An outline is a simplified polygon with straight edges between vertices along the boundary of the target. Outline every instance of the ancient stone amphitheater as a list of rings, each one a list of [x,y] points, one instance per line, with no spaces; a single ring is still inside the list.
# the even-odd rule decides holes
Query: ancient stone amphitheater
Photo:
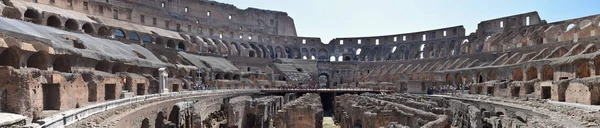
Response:
[[[479,22],[475,32],[467,34],[463,26],[456,26],[431,30],[368,37],[336,38],[325,44],[318,38],[297,36],[293,19],[287,13],[253,8],[241,9],[229,4],[203,0],[2,0],[0,24],[0,127],[175,127],[233,127],[290,128],[333,127],[351,128],[406,127],[446,128],[455,127],[491,128],[516,127],[597,127],[600,122],[600,53],[596,45],[600,45],[600,14],[550,23],[540,18],[536,11]],[[457,91],[445,92],[437,90],[447,86],[460,87]],[[334,123],[328,126],[324,117],[332,117]]]

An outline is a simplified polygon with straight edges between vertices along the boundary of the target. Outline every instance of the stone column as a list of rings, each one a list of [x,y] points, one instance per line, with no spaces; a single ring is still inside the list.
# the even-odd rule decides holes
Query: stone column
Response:
[[[169,92],[167,84],[168,84],[168,74],[166,70],[166,68],[160,68],[158,69],[160,74],[159,75],[159,93],[167,93]]]

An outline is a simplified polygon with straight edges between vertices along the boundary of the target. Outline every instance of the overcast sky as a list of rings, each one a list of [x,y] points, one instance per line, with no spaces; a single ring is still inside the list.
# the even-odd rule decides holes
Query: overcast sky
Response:
[[[407,33],[461,25],[465,27],[467,34],[475,31],[477,25],[480,21],[534,11],[537,11],[542,19],[549,22],[553,22],[591,15],[600,14],[600,0],[484,0],[216,0],[220,2],[232,4],[242,9],[250,7],[287,12],[294,20],[298,36],[311,37],[320,37],[324,43],[328,43],[332,39],[338,37],[358,37],[384,35]]]

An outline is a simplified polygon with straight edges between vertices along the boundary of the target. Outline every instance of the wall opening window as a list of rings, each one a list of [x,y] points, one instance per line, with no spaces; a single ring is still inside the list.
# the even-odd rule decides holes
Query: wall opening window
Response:
[[[528,17],[530,16],[526,17],[525,25],[528,26],[530,25],[530,17]]]
[[[118,19],[118,10],[117,9],[113,9],[113,17],[114,19]]]
[[[401,40],[406,41],[406,36],[403,36],[403,39]]]
[[[161,8],[164,8],[165,7],[165,3],[163,2],[161,2]]]
[[[104,97],[105,101],[114,100],[116,99],[116,84],[105,84],[105,93]]]
[[[358,39],[358,44],[361,44],[361,39]]]
[[[60,108],[60,85],[56,84],[44,84],[42,85],[43,105],[43,110],[59,110]]]
[[[344,44],[344,40],[340,40],[340,45],[343,45]]]
[[[422,41],[426,41],[427,37],[426,34],[423,34],[422,37]]]
[[[228,19],[231,20],[232,19],[232,15],[230,15],[232,14],[228,15]]]
[[[394,53],[396,51],[397,47],[398,46],[394,46],[393,48],[392,46],[392,51],[390,52]]]
[[[379,45],[379,39],[376,39],[375,41],[375,45]]]
[[[303,39],[302,42],[302,44],[306,44],[306,39]]]
[[[443,35],[444,37],[447,36],[447,32],[445,31],[443,31]]]
[[[393,37],[393,41],[396,42],[397,42],[397,37]]]
[[[243,34],[242,32],[239,36],[240,39],[243,39]]]
[[[356,50],[356,55],[360,55],[361,51],[362,51],[361,48],[360,48]]]
[[[223,36],[222,31],[219,35],[219,38],[223,38]]]
[[[211,16],[211,12],[209,11],[208,10],[206,14],[209,18]]]
[[[141,14],[140,17],[140,21],[141,23],[145,23],[145,15]]]
[[[248,37],[249,40],[252,40],[252,35],[251,33]]]
[[[503,21],[500,21],[500,28],[503,28],[504,26]]]
[[[152,21],[153,19],[152,23],[155,27],[157,24],[157,20],[154,16],[153,18]]]
[[[184,13],[185,11],[187,14],[188,10],[188,7],[185,7],[184,9]]]
[[[338,59],[338,61],[341,61],[339,62],[343,61],[343,56],[339,56]]]

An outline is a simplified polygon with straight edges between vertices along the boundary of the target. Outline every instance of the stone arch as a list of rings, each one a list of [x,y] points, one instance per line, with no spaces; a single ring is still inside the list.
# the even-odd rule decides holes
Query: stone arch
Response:
[[[260,48],[259,48],[254,44],[249,44],[252,50],[253,48],[254,52],[254,53],[256,57],[261,58],[263,57],[263,53]]]
[[[170,113],[168,119],[170,122],[175,124],[175,126],[179,126],[181,122],[180,121],[180,108],[176,105],[175,104],[172,108]]]
[[[276,58],[285,58],[285,55],[282,48],[280,46],[276,46],[275,48]]]
[[[140,38],[138,34],[135,32],[131,31],[130,33],[129,31],[128,38],[130,40],[139,41],[139,37]]]
[[[79,24],[76,20],[72,19],[69,19],[64,23],[65,27],[66,30],[75,31],[79,30]]]
[[[184,42],[179,42],[177,46],[177,49],[180,50],[184,50],[185,51],[186,50],[186,46]]]
[[[56,58],[53,63],[53,70],[61,72],[71,72],[71,63],[69,58],[65,56],[60,56],[56,57]]]
[[[27,67],[37,68],[43,70],[47,70],[48,66],[48,53],[47,53],[43,51],[39,51],[30,56],[27,60]]]
[[[24,16],[24,20],[27,21],[32,22],[38,24],[39,24],[40,18],[41,20],[40,12],[34,9],[29,8],[25,11]]]
[[[322,88],[329,88],[329,75],[325,73],[321,73],[321,75],[320,73],[318,79],[319,87]]]
[[[311,56],[309,54],[309,50],[306,48],[302,48],[301,51],[301,56]]]
[[[553,50],[547,58],[556,58],[561,57],[569,51],[564,47],[561,46]]]
[[[230,49],[231,52],[234,52],[230,54],[233,54],[231,55],[237,56],[241,56],[241,49],[240,49],[238,44],[234,42],[231,42]]]
[[[95,30],[94,29],[93,25],[90,23],[85,23],[82,27],[82,29],[85,33],[90,34],[90,35],[94,33]]]
[[[542,81],[553,80],[554,78],[554,74],[553,69],[552,67],[548,65],[544,65],[542,68],[541,75],[542,73]]]
[[[60,18],[54,15],[50,16],[49,16],[46,21],[46,25],[49,26],[57,28],[61,28],[62,24],[62,23]]]
[[[176,48],[176,45],[174,40],[170,39],[171,40],[168,40],[166,45],[168,49],[169,48]]]
[[[262,45],[258,45],[258,48],[262,51],[263,57],[264,58],[271,58],[269,49],[266,48]]]
[[[126,37],[125,31],[124,31],[120,29],[115,29],[114,31],[114,35],[115,39],[119,40],[119,39],[123,38],[127,38]]]
[[[18,69],[20,68],[20,55],[17,50],[16,50],[13,48],[9,48],[7,49],[6,49],[0,53],[0,60],[3,60],[1,61],[0,62],[0,66],[11,66]]]
[[[152,42],[152,37],[151,37],[148,35],[143,35],[142,38],[142,42],[145,43],[152,43],[153,41]]]
[[[585,60],[578,60],[580,61],[576,61],[576,65],[575,69],[576,73],[576,78],[585,78],[590,76],[590,71],[588,62]]]
[[[229,49],[226,44],[225,46],[225,44],[226,42],[221,41],[223,40],[213,40],[218,49],[218,52],[219,50],[220,54],[226,55],[229,53]]]
[[[107,37],[111,36],[111,32],[110,32],[108,27],[104,26],[98,28],[98,32],[97,32],[99,36],[106,37]]]
[[[285,58],[293,58],[293,55],[291,49],[289,47],[285,47],[284,50],[285,54],[287,54],[287,57]]]
[[[461,85],[463,82],[463,77],[460,73],[456,73],[455,78],[455,85]]]
[[[248,56],[251,57],[257,57],[256,52],[252,50],[248,52]]]
[[[164,120],[166,119],[164,114],[162,111],[158,113],[155,120],[155,128],[162,128],[166,127],[164,125]]]
[[[13,7],[7,6],[5,7],[3,7],[2,12],[2,16],[6,17],[7,18],[15,19],[19,19],[20,21],[22,14],[19,10],[19,9]],[[5,1],[4,4],[7,4]]]
[[[529,68],[528,68],[526,72],[526,76],[525,76],[527,81],[539,78],[537,76],[537,68],[535,67],[531,67]]]
[[[274,59],[278,58],[276,57],[276,53],[273,48],[273,47],[269,45],[268,47],[267,45],[267,49],[269,50],[271,58]]]
[[[141,128],[150,128],[150,123],[148,118],[144,118],[142,121]]]
[[[514,70],[513,68],[512,77],[513,81],[523,81],[523,72],[521,68],[515,68]]]
[[[317,53],[319,61],[320,60],[327,60],[329,55],[328,56],[328,51],[325,49],[319,49],[318,53]]]
[[[292,48],[292,54],[293,54],[292,58],[297,59],[301,59],[302,55],[301,54],[301,50],[298,48]]]

